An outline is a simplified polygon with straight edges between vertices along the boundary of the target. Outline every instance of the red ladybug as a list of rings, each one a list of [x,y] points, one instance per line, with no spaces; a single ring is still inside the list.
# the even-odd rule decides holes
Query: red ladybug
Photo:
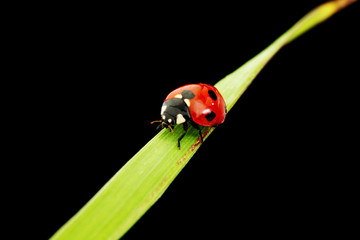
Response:
[[[216,126],[224,122],[227,113],[225,101],[218,90],[213,86],[201,83],[197,84],[189,84],[178,88],[171,92],[165,99],[161,109],[161,120],[150,122],[161,122],[157,128],[170,128],[171,133],[173,130],[172,125],[177,124],[182,124],[185,132],[178,138],[178,146],[180,149],[180,141],[185,135],[188,129],[187,122],[199,130],[201,141],[202,143],[203,141],[201,130],[198,125],[205,126]]]

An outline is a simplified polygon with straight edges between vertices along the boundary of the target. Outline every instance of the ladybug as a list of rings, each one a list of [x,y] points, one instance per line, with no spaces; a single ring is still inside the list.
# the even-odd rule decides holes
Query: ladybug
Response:
[[[191,84],[185,85],[174,90],[167,96],[162,105],[161,110],[161,120],[151,122],[151,124],[158,122],[160,123],[157,128],[169,128],[172,133],[173,131],[173,125],[178,124],[183,124],[184,133],[178,138],[178,147],[180,150],[180,142],[185,135],[188,129],[187,123],[189,123],[199,131],[201,142],[203,144],[203,139],[201,130],[199,126],[215,127],[224,122],[227,112],[225,101],[219,91],[213,86],[206,84],[201,83],[197,84]]]

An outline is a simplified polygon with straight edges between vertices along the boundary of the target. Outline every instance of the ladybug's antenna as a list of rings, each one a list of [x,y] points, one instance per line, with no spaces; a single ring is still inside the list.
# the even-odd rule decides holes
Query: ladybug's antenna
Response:
[[[157,122],[160,122],[161,124],[162,120],[156,120],[149,123],[152,124]]]
[[[169,126],[168,124],[168,126],[170,129],[172,133],[174,133],[173,129],[170,124]]]
[[[156,129],[160,128],[158,127],[166,128],[168,127],[169,128],[171,133],[174,133],[172,126],[169,124],[168,124],[162,120],[156,120],[149,123],[151,124],[159,122],[160,124],[158,125]]]
[[[156,128],[157,131],[161,126],[162,130],[164,128],[163,121],[161,120],[156,120],[149,123],[152,124],[159,122],[160,123]]]

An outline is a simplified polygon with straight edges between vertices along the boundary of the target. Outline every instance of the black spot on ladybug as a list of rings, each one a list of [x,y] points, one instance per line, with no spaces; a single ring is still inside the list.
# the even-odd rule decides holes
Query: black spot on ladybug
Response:
[[[208,93],[211,98],[215,101],[217,100],[217,97],[214,91],[213,90],[209,90]]]
[[[212,111],[205,116],[205,117],[209,122],[213,120],[216,116],[216,114]]]
[[[180,94],[182,95],[184,99],[191,99],[195,97],[195,95],[192,91],[186,90],[185,90]]]

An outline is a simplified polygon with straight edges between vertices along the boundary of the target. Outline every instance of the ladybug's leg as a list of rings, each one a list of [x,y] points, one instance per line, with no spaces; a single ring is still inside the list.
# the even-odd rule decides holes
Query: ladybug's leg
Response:
[[[203,143],[203,139],[201,130],[199,126],[200,125],[198,125],[192,121],[190,121],[191,125],[196,129],[199,131],[200,139],[201,139],[201,143]]]
[[[185,122],[183,123],[184,133],[179,137],[178,142],[178,147],[180,150],[180,142],[185,135],[188,129],[187,123]]]

